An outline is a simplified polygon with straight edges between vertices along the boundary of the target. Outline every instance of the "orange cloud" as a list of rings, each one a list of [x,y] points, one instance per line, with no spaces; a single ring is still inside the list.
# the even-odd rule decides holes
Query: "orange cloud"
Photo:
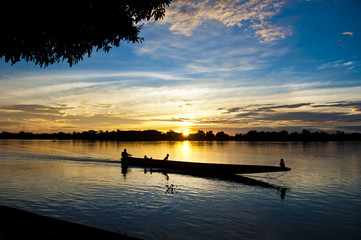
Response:
[[[352,37],[353,37],[354,33],[352,32],[344,32],[341,34],[346,35],[348,35]]]

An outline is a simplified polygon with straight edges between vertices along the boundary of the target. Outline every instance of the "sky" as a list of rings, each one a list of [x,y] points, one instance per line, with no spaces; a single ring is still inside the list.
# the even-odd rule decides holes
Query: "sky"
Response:
[[[97,52],[70,68],[66,62],[44,68],[22,61],[13,65],[0,58],[0,131],[16,132],[23,131],[39,133],[67,132],[93,130],[142,130],[153,129],[161,131],[223,131],[230,134],[245,133],[251,130],[266,131],[300,131],[304,129],[333,132],[338,131],[361,132],[361,1],[355,0],[174,0],[167,9],[165,19],[145,23],[139,35],[145,38],[143,43],[130,44],[124,43],[119,48],[112,48],[109,53]]]

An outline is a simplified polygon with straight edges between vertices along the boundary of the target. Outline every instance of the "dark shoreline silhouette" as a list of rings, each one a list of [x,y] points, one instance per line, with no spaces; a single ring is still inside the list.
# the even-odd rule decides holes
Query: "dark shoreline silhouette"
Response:
[[[61,132],[57,133],[34,133],[22,131],[18,133],[12,133],[4,131],[0,133],[0,139],[48,139],[71,140],[105,140],[128,141],[181,141],[185,140],[196,141],[361,141],[361,133],[346,133],[339,131],[335,133],[328,133],[321,131],[312,132],[306,129],[301,132],[294,132],[290,133],[285,130],[277,132],[261,131],[250,131],[245,134],[239,133],[233,136],[228,135],[222,131],[215,134],[211,131],[205,132],[200,129],[197,133],[193,133],[186,136],[182,135],[182,133],[178,133],[171,130],[165,133],[156,130],[134,131],[123,131],[119,130],[115,131],[96,131],[92,130],[80,132],[66,133]]]
[[[83,225],[40,215],[17,209],[10,207],[0,205],[0,239],[44,239],[67,240],[71,239],[75,240],[86,239],[112,239],[136,240],[136,238],[121,234]]]

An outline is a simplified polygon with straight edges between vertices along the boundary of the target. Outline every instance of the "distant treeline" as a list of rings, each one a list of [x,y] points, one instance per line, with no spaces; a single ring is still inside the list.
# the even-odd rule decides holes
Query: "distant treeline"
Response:
[[[284,130],[279,132],[251,131],[245,134],[240,133],[233,136],[228,135],[222,131],[215,134],[211,131],[203,132],[205,131],[200,130],[196,133],[192,133],[187,136],[172,130],[165,133],[156,130],[134,131],[123,131],[119,130],[115,131],[99,131],[89,130],[89,131],[66,133],[61,132],[57,133],[46,133],[36,134],[22,131],[18,133],[14,133],[4,132],[0,133],[0,139],[61,139],[84,140],[106,140],[129,141],[179,141],[183,140],[200,141],[270,141],[361,141],[361,133],[346,133],[339,131],[330,134],[322,131],[318,131],[312,132],[308,130],[304,130],[301,132],[294,132],[290,133]]]

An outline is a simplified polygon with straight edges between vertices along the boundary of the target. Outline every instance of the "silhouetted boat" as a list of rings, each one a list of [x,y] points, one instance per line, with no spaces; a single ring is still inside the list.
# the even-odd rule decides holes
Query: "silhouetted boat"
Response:
[[[183,162],[181,161],[168,161],[154,159],[140,158],[129,157],[127,158],[122,158],[122,163],[124,167],[131,166],[149,168],[162,169],[182,172],[195,173],[204,173],[216,175],[226,175],[243,174],[256,173],[275,172],[290,171],[292,168],[283,168],[276,166],[249,165],[224,164],[210,163]]]

